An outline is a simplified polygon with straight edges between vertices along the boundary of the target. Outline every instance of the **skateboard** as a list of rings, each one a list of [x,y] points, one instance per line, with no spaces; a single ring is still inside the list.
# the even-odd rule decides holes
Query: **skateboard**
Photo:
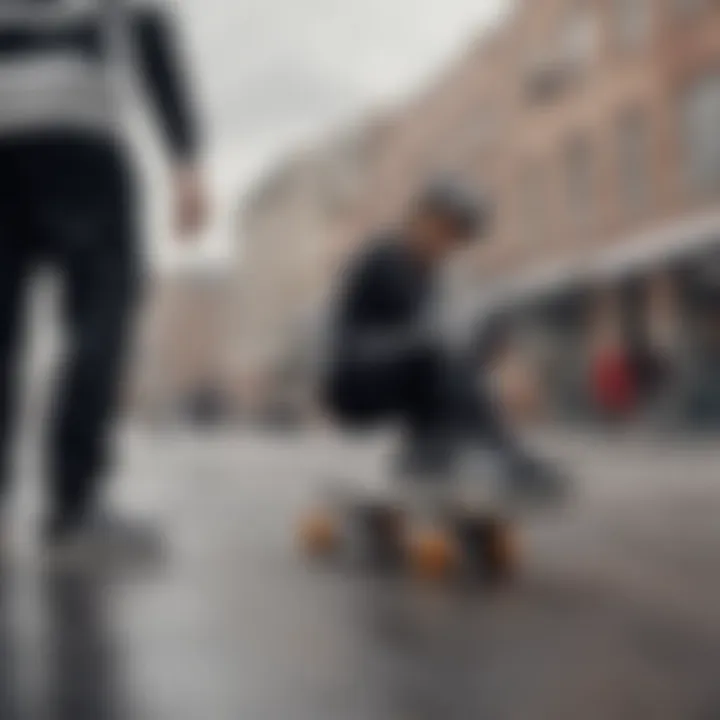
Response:
[[[371,568],[406,572],[426,580],[440,580],[455,577],[479,577],[492,581],[503,581],[515,576],[520,560],[519,525],[520,505],[503,491],[502,472],[492,462],[480,467],[475,461],[468,472],[458,471],[443,477],[389,476],[382,481],[371,484],[355,482],[348,478],[330,483],[315,506],[301,518],[298,537],[302,552],[317,561],[350,561]]]

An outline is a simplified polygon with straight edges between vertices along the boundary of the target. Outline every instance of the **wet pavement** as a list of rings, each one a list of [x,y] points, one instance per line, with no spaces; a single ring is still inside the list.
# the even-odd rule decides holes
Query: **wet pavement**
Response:
[[[129,434],[127,459],[116,484],[117,502],[129,511],[150,511],[164,529],[169,551],[166,563],[139,573],[51,574],[44,570],[30,530],[37,488],[26,482],[17,503],[23,510],[0,579],[0,719],[5,720],[299,720],[606,719],[631,718],[710,720],[720,716],[720,481],[717,474],[720,451],[709,442],[683,443],[551,435],[536,440],[550,454],[561,458],[580,479],[576,506],[558,516],[534,519],[525,529],[524,570],[514,585],[503,589],[431,589],[407,581],[317,570],[297,556],[293,543],[293,522],[327,473],[370,473],[379,462],[374,444],[342,447],[326,438],[172,434]]]

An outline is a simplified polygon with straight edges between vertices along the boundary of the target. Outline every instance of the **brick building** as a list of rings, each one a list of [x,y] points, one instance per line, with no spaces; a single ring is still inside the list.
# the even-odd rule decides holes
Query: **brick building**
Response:
[[[712,69],[720,59],[720,4],[704,0],[524,0],[490,36],[485,36],[398,116],[373,180],[366,185],[367,193],[354,230],[358,234],[398,215],[411,192],[429,173],[450,171],[490,189],[497,206],[496,234],[476,255],[481,269],[518,268],[558,258],[591,253],[616,242],[627,243],[629,236],[716,204],[713,133],[715,85]]]

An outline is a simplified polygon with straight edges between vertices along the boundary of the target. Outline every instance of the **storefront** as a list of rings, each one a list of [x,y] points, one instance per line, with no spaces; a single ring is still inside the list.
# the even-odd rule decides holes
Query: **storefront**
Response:
[[[628,369],[624,420],[720,427],[720,218],[713,218],[713,233],[708,222],[684,223],[606,251],[579,264],[556,267],[552,273],[534,273],[535,281],[518,281],[502,300],[511,310],[515,347],[533,362],[549,420],[594,420],[601,414],[593,384],[593,369],[604,353],[621,353]]]

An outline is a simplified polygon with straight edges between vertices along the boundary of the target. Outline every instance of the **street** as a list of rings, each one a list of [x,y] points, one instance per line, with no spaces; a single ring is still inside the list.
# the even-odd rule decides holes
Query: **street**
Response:
[[[550,432],[533,440],[548,455],[563,461],[579,479],[575,505],[559,514],[535,518],[525,526],[522,574],[512,586],[495,590],[422,587],[406,579],[380,579],[313,568],[296,553],[293,537],[294,523],[326,472],[366,472],[379,458],[374,441],[345,447],[325,435],[273,437],[242,432],[130,431],[125,438],[124,461],[114,486],[120,507],[148,514],[162,525],[169,549],[165,564],[141,575],[53,576],[43,572],[30,523],[38,493],[31,481],[23,484],[15,540],[0,581],[0,719],[5,720],[45,719],[80,720],[271,720],[578,719],[711,719],[720,714],[717,674],[720,665],[720,484],[716,479],[720,451],[711,440],[664,441]],[[33,476],[31,459],[23,472]]]

